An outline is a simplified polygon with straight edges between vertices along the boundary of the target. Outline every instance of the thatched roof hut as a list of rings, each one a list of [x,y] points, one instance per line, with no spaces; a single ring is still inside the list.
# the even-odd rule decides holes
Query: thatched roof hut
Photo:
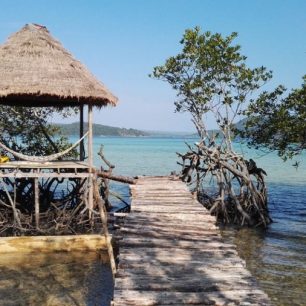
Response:
[[[63,47],[60,42],[54,39],[50,34],[46,27],[34,24],[27,24],[18,32],[12,35],[0,48],[0,104],[11,105],[34,106],[55,106],[59,107],[74,106],[85,104],[100,107],[109,104],[116,105],[118,99],[110,93],[108,89],[91,74],[84,65],[78,61],[67,51]]]
[[[80,107],[80,139],[68,149],[46,156],[28,156],[16,151],[0,142],[0,148],[16,157],[18,159],[0,165],[0,179],[14,177],[35,179],[33,188],[34,194],[35,218],[36,228],[39,229],[40,223],[40,197],[39,178],[69,178],[87,180],[84,189],[84,199],[80,202],[85,204],[88,209],[89,219],[92,220],[94,205],[94,189],[98,190],[95,171],[93,163],[93,106],[116,105],[117,100],[102,83],[97,80],[80,62],[73,58],[71,54],[62,47],[61,43],[52,37],[46,27],[35,24],[28,24],[19,31],[11,36],[6,43],[0,46],[0,105],[19,106],[27,107],[31,106],[42,107],[54,106],[60,108],[71,106]],[[62,157],[79,145],[80,151],[80,161],[66,161]],[[83,111],[85,103],[88,108],[88,130],[84,135],[84,125]],[[87,157],[85,162],[84,138],[88,136],[87,147]],[[15,217],[15,202],[10,197]],[[107,228],[103,231],[107,233]]]

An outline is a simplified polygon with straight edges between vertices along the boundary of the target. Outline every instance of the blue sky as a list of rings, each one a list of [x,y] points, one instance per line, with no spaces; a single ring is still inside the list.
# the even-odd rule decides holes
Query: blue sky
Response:
[[[47,26],[53,36],[61,41],[64,47],[89,68],[119,99],[119,105],[115,108],[110,108],[95,112],[94,120],[98,123],[116,126],[153,130],[180,131],[192,131],[193,127],[188,114],[174,114],[174,104],[175,94],[167,84],[147,77],[154,66],[161,64],[170,56],[176,54],[180,49],[179,41],[185,29],[198,25],[205,31],[219,32],[226,35],[234,31],[238,32],[239,36],[236,42],[242,46],[242,51],[248,58],[248,64],[252,67],[264,65],[273,71],[274,77],[266,89],[270,89],[279,84],[284,84],[288,89],[300,86],[302,77],[306,72],[306,0],[300,0],[240,0],[124,0],[61,0],[45,1],[1,0],[0,23],[0,43],[4,42],[10,34],[19,30],[24,24],[33,22]],[[209,119],[212,129],[215,124]]]

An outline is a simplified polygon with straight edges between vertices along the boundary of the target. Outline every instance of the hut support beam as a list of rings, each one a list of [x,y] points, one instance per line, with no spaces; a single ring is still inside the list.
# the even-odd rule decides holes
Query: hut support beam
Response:
[[[89,104],[88,107],[88,160],[89,168],[88,187],[88,196],[89,194],[88,203],[89,215],[91,218],[93,206],[93,179],[92,175],[93,171],[93,135],[92,126],[93,122],[92,105]]]
[[[83,137],[84,133],[84,104],[80,105],[80,140]],[[85,157],[84,142],[84,140],[82,140],[80,144],[80,160],[83,161],[84,161]]]
[[[34,190],[35,206],[35,221],[36,229],[40,228],[39,227],[39,212],[40,214],[39,205],[39,185],[38,178],[34,178]]]

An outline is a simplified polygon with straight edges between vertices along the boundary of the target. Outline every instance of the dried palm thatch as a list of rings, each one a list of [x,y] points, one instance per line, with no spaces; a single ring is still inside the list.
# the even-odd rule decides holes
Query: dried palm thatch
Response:
[[[109,104],[116,105],[118,99],[111,94],[105,86],[101,83],[78,61],[68,52],[63,47],[60,42],[54,39],[50,34],[46,27],[34,24],[27,24],[18,32],[12,35],[5,44],[0,47],[0,104],[10,105],[33,106],[54,106],[58,107],[75,106],[82,104],[91,104],[99,107]]]

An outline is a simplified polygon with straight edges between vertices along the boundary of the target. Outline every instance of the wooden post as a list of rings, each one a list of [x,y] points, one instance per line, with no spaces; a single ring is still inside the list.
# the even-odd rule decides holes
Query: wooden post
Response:
[[[80,138],[82,138],[84,134],[84,104],[80,105]],[[84,144],[84,140],[82,140],[80,144],[80,160],[83,161],[84,161],[85,155]]]
[[[35,219],[36,229],[40,228],[39,227],[39,212],[40,214],[39,205],[39,187],[38,178],[34,178],[34,191],[35,207]]]
[[[93,135],[92,126],[93,122],[92,105],[89,104],[88,107],[88,156],[89,171],[88,184],[88,189],[89,187],[88,193],[89,197],[88,199],[89,217],[91,218],[92,213],[90,212],[93,208],[93,159]]]
[[[92,128],[93,122],[92,105],[88,105],[88,141],[88,160],[90,167],[93,167],[93,151],[92,153],[93,147],[93,132]]]
[[[108,253],[112,271],[113,277],[114,280],[116,273],[116,267],[115,258],[111,241],[111,237],[110,237],[108,229],[107,214],[105,203],[101,198],[99,193],[98,184],[96,178],[93,181],[94,199],[95,197],[96,202],[99,206],[99,210],[101,221],[102,221],[103,231],[105,238],[107,246]]]

